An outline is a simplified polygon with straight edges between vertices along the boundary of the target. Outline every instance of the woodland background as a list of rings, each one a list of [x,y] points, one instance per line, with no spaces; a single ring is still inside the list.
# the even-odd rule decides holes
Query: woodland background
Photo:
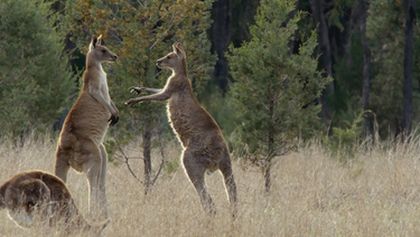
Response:
[[[133,108],[124,107],[123,102],[132,96],[127,89],[132,86],[162,87],[169,73],[155,69],[155,60],[171,51],[171,44],[177,41],[182,42],[187,51],[189,76],[199,99],[219,123],[236,159],[262,169],[265,190],[269,192],[271,185],[270,173],[274,159],[295,151],[313,141],[329,151],[331,156],[345,162],[354,157],[356,147],[368,150],[378,145],[388,150],[397,144],[417,142],[420,109],[420,33],[416,18],[420,13],[420,5],[413,0],[167,0],[1,0],[0,8],[0,141],[13,143],[17,147],[23,146],[28,138],[34,139],[48,135],[54,143],[67,112],[76,98],[81,84],[80,78],[84,65],[84,58],[91,36],[103,34],[107,46],[119,56],[119,62],[106,65],[111,96],[121,112],[120,122],[109,130],[106,143],[110,160],[117,159],[128,160],[126,145],[135,142],[144,164],[143,178],[146,189],[156,181],[153,173],[175,169],[177,161],[162,160],[160,165],[152,168],[153,150],[163,150],[175,138],[169,128],[163,103],[145,103]]]

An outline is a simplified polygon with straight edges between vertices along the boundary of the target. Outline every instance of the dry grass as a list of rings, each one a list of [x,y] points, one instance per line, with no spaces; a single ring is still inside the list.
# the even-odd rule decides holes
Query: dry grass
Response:
[[[107,191],[112,222],[105,232],[107,236],[420,236],[420,159],[420,146],[405,147],[401,145],[392,150],[378,149],[369,153],[358,152],[355,159],[344,165],[324,153],[317,145],[304,148],[301,152],[290,154],[280,159],[273,169],[273,182],[272,193],[265,195],[263,191],[263,183],[260,173],[254,170],[243,170],[236,162],[234,169],[239,192],[240,210],[238,219],[233,223],[227,210],[228,204],[221,177],[218,173],[207,176],[208,185],[217,205],[218,213],[214,219],[204,216],[196,194],[180,167],[174,174],[165,174],[160,177],[152,193],[145,198],[142,186],[129,173],[124,164],[110,164],[108,170]],[[55,145],[49,142],[38,142],[30,141],[21,149],[15,149],[6,144],[0,145],[0,181],[4,180],[18,172],[29,169],[39,169],[52,171]],[[71,171],[68,184],[78,206],[85,215],[87,212],[87,186],[85,178]],[[7,217],[5,211],[0,212],[0,236],[31,236],[39,236],[28,230],[23,230],[15,226]],[[169,160],[177,159],[180,150],[176,147],[171,150]],[[141,162],[133,160],[132,164],[141,175]]]

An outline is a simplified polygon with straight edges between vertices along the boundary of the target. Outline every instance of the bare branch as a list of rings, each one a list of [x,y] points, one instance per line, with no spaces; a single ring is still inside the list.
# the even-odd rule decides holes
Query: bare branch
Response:
[[[161,137],[162,131],[159,131],[158,134],[159,145],[161,157],[161,162],[159,166],[158,170],[155,176],[151,182],[151,185],[154,185],[157,179],[161,173],[162,170],[166,160],[165,155],[164,149],[162,141],[162,135]]]
[[[143,181],[141,180],[136,176],[129,163],[129,159],[133,159],[131,158],[129,158],[125,153],[118,142],[117,143],[116,145],[118,149],[124,158],[125,159],[124,163],[125,163],[129,171],[134,178],[141,183],[143,183]],[[143,159],[141,158],[140,158],[138,159]]]
[[[158,43],[163,40],[170,30],[174,27],[175,23],[174,22],[175,14],[172,14],[172,16],[171,21],[170,19],[171,24],[165,31],[162,35],[162,36],[157,38],[155,42],[153,43],[152,44],[149,48],[149,50],[152,50],[156,45]]]

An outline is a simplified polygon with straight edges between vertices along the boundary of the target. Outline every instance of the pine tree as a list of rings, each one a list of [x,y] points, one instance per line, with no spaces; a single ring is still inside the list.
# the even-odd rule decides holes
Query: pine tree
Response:
[[[9,0],[1,0],[0,5],[0,105],[1,109],[0,114],[2,121],[0,125],[1,135],[19,136],[23,136],[34,129],[43,130],[52,126],[64,106],[68,104],[68,97],[74,89],[72,85],[72,74],[68,69],[67,56],[63,54],[64,45],[62,35],[55,29],[54,15],[50,10],[50,5],[41,1]]]
[[[301,36],[298,52],[293,54],[289,43],[299,37],[298,25],[303,15],[302,11],[298,12],[291,17],[289,13],[295,9],[294,1],[288,0],[262,0],[256,18],[256,23],[251,28],[251,40],[238,48],[231,48],[231,52],[228,58],[234,83],[232,84],[230,96],[233,102],[238,120],[235,138],[239,144],[247,144],[247,153],[252,161],[261,167],[265,178],[265,188],[268,192],[270,188],[270,170],[273,158],[287,151],[297,140],[311,137],[314,133],[321,126],[319,117],[320,107],[314,103],[330,80],[317,70],[318,61],[314,54],[317,43],[317,37],[315,32],[307,36]]]

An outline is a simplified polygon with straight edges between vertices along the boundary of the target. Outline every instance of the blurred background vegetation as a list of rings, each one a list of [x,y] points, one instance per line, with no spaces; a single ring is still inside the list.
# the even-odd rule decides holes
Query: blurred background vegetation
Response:
[[[123,102],[131,96],[127,89],[132,86],[162,87],[169,73],[155,69],[155,60],[171,51],[171,44],[178,41],[183,43],[187,51],[189,76],[200,101],[216,119],[223,130],[232,150],[236,155],[260,167],[265,175],[269,174],[272,159],[312,139],[320,141],[333,151],[349,149],[356,144],[372,145],[382,140],[408,140],[415,132],[420,120],[420,29],[415,19],[420,13],[420,5],[413,0],[97,0],[1,0],[0,5],[0,101],[1,108],[0,140],[12,139],[18,144],[29,134],[57,134],[68,110],[77,96],[85,55],[91,35],[103,34],[108,47],[119,55],[119,62],[106,66],[111,96],[121,112],[121,121],[111,129],[107,138],[107,149],[112,154],[117,148],[141,137],[140,143],[145,161],[150,160],[150,151],[162,138],[166,141],[174,138],[169,128],[163,103],[145,103],[133,108],[124,107]]]

